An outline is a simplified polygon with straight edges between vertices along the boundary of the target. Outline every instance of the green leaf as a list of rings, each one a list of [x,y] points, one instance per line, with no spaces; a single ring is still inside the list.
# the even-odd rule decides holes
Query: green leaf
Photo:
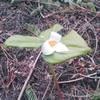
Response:
[[[30,15],[34,15],[39,14],[37,13],[43,9],[43,5],[42,5],[40,6],[35,9],[33,9],[31,13],[30,14]]]
[[[44,60],[48,62],[48,63],[55,64],[59,63],[64,62],[64,61],[69,59],[72,58],[79,56],[86,55],[90,50],[90,48],[84,48],[86,49],[82,48],[72,47],[67,47],[71,50],[69,51],[65,54],[66,53],[55,53],[51,55],[47,56],[43,55]]]
[[[55,24],[55,25],[48,29],[42,32],[41,33],[39,36],[39,38],[44,40],[45,41],[48,39],[52,31],[56,32],[60,31],[63,27],[59,24]]]
[[[21,0],[11,0],[11,1],[12,4],[23,1]]]
[[[65,3],[69,2],[69,0],[64,0],[64,4]]]
[[[88,2],[87,5],[91,10],[92,12],[96,12],[95,4],[91,2]]]
[[[96,7],[94,3],[90,2],[84,3],[83,1],[81,5],[88,8],[93,12],[96,13],[96,8],[94,7]]]
[[[63,27],[61,25],[57,24],[54,25],[54,26],[49,29],[48,29],[45,31],[41,32],[41,34],[37,37],[27,36],[17,35],[13,35],[6,40],[4,44],[5,46],[10,47],[15,47],[30,48],[37,48],[41,46],[49,37],[49,36],[52,31],[56,32],[61,30]],[[33,31],[34,31],[33,28],[33,26],[30,26],[28,29],[28,30]]]
[[[77,47],[81,47],[79,48],[83,47],[83,48],[88,46],[84,39],[75,31],[73,30],[70,32],[62,38],[62,42],[67,46]]]
[[[54,1],[50,0],[42,0],[42,2],[48,3],[48,2],[52,3]]]
[[[99,89],[95,91],[92,95],[92,100],[100,100],[100,89]]]
[[[26,23],[24,28],[28,31],[35,34],[37,36],[40,32],[39,28],[36,26],[32,24]]]
[[[53,54],[48,56],[44,55],[42,55],[45,61],[47,61],[49,63],[55,64],[63,62],[68,59],[73,58],[79,56],[85,55],[92,50],[88,47],[88,46],[84,40],[81,36],[77,34],[77,31],[76,33],[73,29],[69,34],[62,38],[62,42],[69,48],[69,51],[65,53],[56,53],[56,52]]]
[[[11,0],[11,3],[14,3],[15,0]]]
[[[80,4],[82,3],[82,0],[76,0],[78,1],[75,3]]]
[[[43,43],[44,42],[40,39],[36,37],[28,36],[17,35],[13,35],[7,39],[4,44],[5,46],[10,47],[21,47],[22,48],[27,47],[32,48],[36,48],[40,47]]]
[[[35,95],[33,92],[34,92],[31,86],[29,84],[25,91],[25,94],[28,100],[36,100],[36,96]]]

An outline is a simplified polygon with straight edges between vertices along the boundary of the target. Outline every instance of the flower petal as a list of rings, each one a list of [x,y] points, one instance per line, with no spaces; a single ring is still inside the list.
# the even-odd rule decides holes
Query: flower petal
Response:
[[[60,42],[58,43],[57,43],[55,47],[55,51],[61,53],[65,53],[70,50],[66,47],[67,46]]]
[[[51,32],[50,39],[56,40],[58,42],[61,40],[62,36],[56,32]]]
[[[55,49],[49,45],[49,42],[48,44],[49,41],[46,41],[43,45],[41,51],[42,49],[42,53],[45,55],[49,55],[55,52]]]

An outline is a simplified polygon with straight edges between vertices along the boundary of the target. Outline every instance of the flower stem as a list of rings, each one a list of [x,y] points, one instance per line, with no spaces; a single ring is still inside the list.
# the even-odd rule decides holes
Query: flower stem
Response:
[[[55,66],[53,65],[49,65],[49,68],[52,75],[52,79],[54,82],[55,87],[57,90],[57,95],[59,96],[60,100],[64,100],[64,96],[59,86],[58,79],[57,81],[55,70]]]

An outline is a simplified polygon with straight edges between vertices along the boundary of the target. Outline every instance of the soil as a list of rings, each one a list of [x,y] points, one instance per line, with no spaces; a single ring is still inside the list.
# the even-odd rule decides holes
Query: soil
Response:
[[[31,14],[38,6],[38,4],[34,2],[30,1],[25,1],[12,4],[9,2],[2,0],[0,2],[0,48],[1,46],[0,53],[0,100],[17,100],[18,96],[27,77],[31,68],[29,66],[31,62],[35,60],[39,52],[39,50],[23,48],[5,48],[4,49],[3,44],[7,38],[14,34],[29,35],[33,36],[38,34],[34,32],[34,33],[31,32],[27,30],[25,26],[27,22],[28,23],[34,25],[39,28],[38,29],[38,30],[42,31],[57,23],[61,24],[64,28],[60,33],[64,36],[69,30],[73,29],[77,31],[87,42],[90,47],[91,47],[93,51],[88,55],[72,59],[65,62],[66,63],[56,65],[56,71],[59,83],[59,85],[65,97],[65,99],[63,100],[92,100],[91,95],[94,94],[100,83],[99,84],[98,78],[100,75],[100,11],[99,13],[100,9],[99,1],[95,2],[97,5],[97,13],[93,13],[79,8],[71,8],[69,7],[65,4],[61,4],[61,6],[60,7],[50,6],[44,5],[42,10],[40,11],[42,12],[37,11],[33,14]],[[48,66],[48,64],[40,57],[37,63],[30,80],[29,79],[28,85],[30,85],[32,89],[35,93],[38,100],[56,100],[60,100],[58,94],[57,96],[57,91],[54,87],[54,85],[51,79],[51,75]],[[28,100],[26,97],[25,92],[21,100]],[[80,72],[83,75],[79,75]],[[95,75],[91,75],[92,73],[93,74],[96,73]],[[46,94],[45,95],[46,88],[47,90]],[[62,82],[67,81],[64,83]],[[81,76],[84,75],[86,76]],[[44,95],[44,99],[43,98]]]

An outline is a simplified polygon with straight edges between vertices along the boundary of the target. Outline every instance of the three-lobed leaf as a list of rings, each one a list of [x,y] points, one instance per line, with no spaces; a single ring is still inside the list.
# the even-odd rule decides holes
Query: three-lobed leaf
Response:
[[[48,61],[46,62],[54,64],[58,63],[63,62],[68,59],[79,56],[84,55],[85,55],[92,50],[90,49],[85,41],[76,31],[72,30],[72,31],[68,33],[68,34],[61,38],[63,39],[61,40],[63,44],[64,43],[69,49],[69,51],[65,53],[56,53],[56,52],[51,55],[47,56],[46,55],[42,55],[45,61]],[[41,46],[49,37],[52,31],[56,32],[60,31],[63,27],[61,25],[57,24],[55,24],[55,25],[45,31],[41,32],[41,33],[38,37],[26,36],[18,35],[14,35],[10,37],[6,40],[4,44],[6,45],[4,46],[13,47],[19,47],[26,48],[28,47],[33,48],[37,48]]]

